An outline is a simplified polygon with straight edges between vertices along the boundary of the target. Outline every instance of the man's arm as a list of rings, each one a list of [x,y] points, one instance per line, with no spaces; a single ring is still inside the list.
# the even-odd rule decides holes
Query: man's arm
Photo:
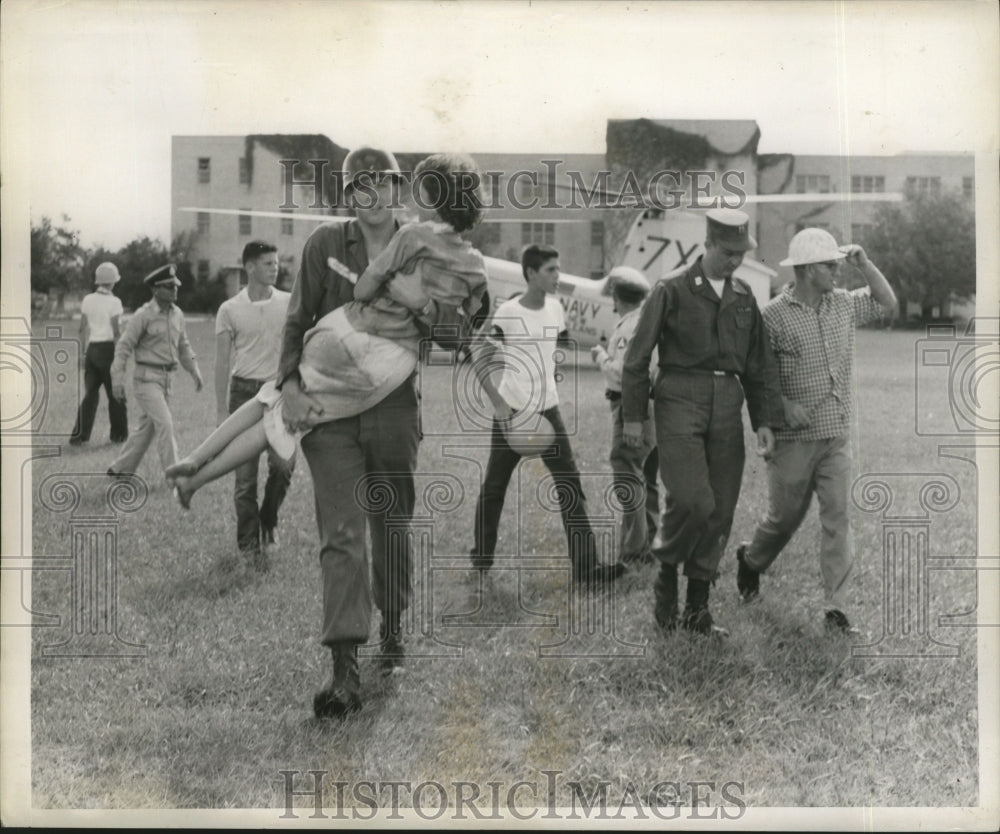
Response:
[[[298,367],[301,357],[304,333],[315,324],[323,293],[323,283],[327,268],[325,238],[331,231],[321,226],[312,233],[305,243],[300,268],[291,292],[282,337],[281,353],[276,383],[280,389],[291,378],[298,383]]]
[[[79,340],[81,347],[81,360],[83,356],[89,343],[89,327],[87,317],[85,313],[81,313],[79,332]]]
[[[514,411],[500,394],[493,380],[494,373],[503,370],[504,364],[500,345],[504,342],[504,335],[502,329],[493,323],[492,318],[483,329],[483,334],[478,338],[473,346],[473,369],[480,384],[493,405],[496,416],[500,421],[508,420]]]
[[[229,383],[232,341],[232,336],[229,330],[216,334],[215,368],[214,377],[217,406],[217,420],[219,424],[226,419],[228,413],[228,405],[227,398]]]
[[[664,323],[672,307],[670,285],[665,282],[658,282],[644,304],[634,332],[626,351],[622,367],[622,401],[624,422],[638,423],[641,434],[641,423],[648,418],[649,406],[650,378],[650,357],[658,342]]]
[[[761,428],[777,428],[785,423],[785,415],[777,363],[774,355],[768,330],[759,308],[754,304],[753,309],[749,349],[745,365],[746,372],[741,376],[741,381],[744,386],[748,410],[753,430],[758,433]]]
[[[897,298],[888,281],[877,267],[868,259],[863,247],[857,244],[852,244],[841,248],[847,255],[847,261],[860,270],[868,285],[872,297],[882,309],[883,316],[890,319],[895,316],[897,309]]]
[[[183,314],[180,314],[178,349],[178,358],[180,363],[188,372],[194,380],[196,392],[200,392],[202,390],[204,383],[193,349],[188,339]]]
[[[116,343],[114,359],[111,367],[112,391],[116,399],[124,399],[125,393],[125,374],[127,362],[144,331],[145,323],[143,312],[141,307],[129,320],[121,336]]]

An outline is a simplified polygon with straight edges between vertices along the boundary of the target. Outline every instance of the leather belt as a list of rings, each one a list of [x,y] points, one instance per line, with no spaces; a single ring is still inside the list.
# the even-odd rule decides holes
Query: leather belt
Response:
[[[737,372],[726,370],[706,369],[693,367],[671,366],[666,366],[660,369],[665,373],[676,373],[702,375],[737,377]]]
[[[162,371],[169,372],[175,371],[177,367],[177,363],[164,364],[158,363],[154,363],[136,360],[136,364],[157,369]]]
[[[605,398],[612,402],[619,402],[622,398],[622,393],[608,388],[605,392]]]

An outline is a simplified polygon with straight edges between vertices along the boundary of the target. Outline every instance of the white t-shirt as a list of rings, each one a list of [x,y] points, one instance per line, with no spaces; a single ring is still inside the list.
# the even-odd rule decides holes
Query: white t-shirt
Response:
[[[558,405],[558,394],[555,377],[557,340],[566,329],[563,307],[556,296],[547,296],[543,308],[535,311],[524,307],[518,298],[510,299],[499,306],[494,315],[489,337],[501,347],[504,365],[498,392],[511,407],[518,411],[535,414]]]
[[[229,332],[233,341],[234,360],[232,374],[246,379],[257,380],[268,380],[276,377],[281,350],[281,338],[291,294],[274,288],[269,299],[250,301],[248,291],[245,287],[237,294],[223,303],[217,313],[215,330],[216,336]]]
[[[86,316],[88,328],[88,342],[113,342],[115,338],[111,321],[116,316],[121,316],[123,312],[123,306],[121,300],[110,292],[95,291],[86,295],[81,303],[81,315]]]

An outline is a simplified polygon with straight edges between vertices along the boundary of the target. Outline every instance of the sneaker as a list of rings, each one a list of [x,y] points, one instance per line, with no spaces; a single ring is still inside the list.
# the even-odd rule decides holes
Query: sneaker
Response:
[[[824,625],[825,629],[828,633],[848,635],[855,635],[860,633],[859,630],[851,625],[849,620],[843,612],[837,609],[831,609],[826,612],[824,619]]]
[[[744,544],[737,548],[738,567],[737,574],[737,585],[741,598],[744,603],[750,602],[759,596],[759,587],[760,573],[749,566],[746,562],[746,557],[748,550],[748,545]]]
[[[355,644],[338,644],[332,647],[333,670],[330,682],[314,696],[313,705],[314,714],[317,719],[341,717],[361,709],[362,703],[360,695],[360,677]]]

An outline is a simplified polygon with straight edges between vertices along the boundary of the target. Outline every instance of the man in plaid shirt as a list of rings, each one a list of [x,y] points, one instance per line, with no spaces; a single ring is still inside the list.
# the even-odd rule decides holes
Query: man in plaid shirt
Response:
[[[822,532],[820,558],[826,605],[825,626],[833,632],[854,632],[844,611],[847,584],[852,568],[849,552],[847,506],[850,463],[848,438],[852,409],[855,327],[894,313],[897,299],[887,281],[858,244],[838,248],[835,239],[825,230],[809,227],[796,234],[789,245],[789,255],[780,265],[794,267],[795,280],[761,311],[778,364],[785,414],[785,427],[775,432],[775,449],[768,459],[769,509],[766,518],[758,526],[751,542],[738,547],[737,585],[744,602],[759,596],[759,576],[770,566],[801,524],[815,492],[818,499]],[[851,291],[834,288],[834,280],[844,259],[860,271],[869,286]]]

